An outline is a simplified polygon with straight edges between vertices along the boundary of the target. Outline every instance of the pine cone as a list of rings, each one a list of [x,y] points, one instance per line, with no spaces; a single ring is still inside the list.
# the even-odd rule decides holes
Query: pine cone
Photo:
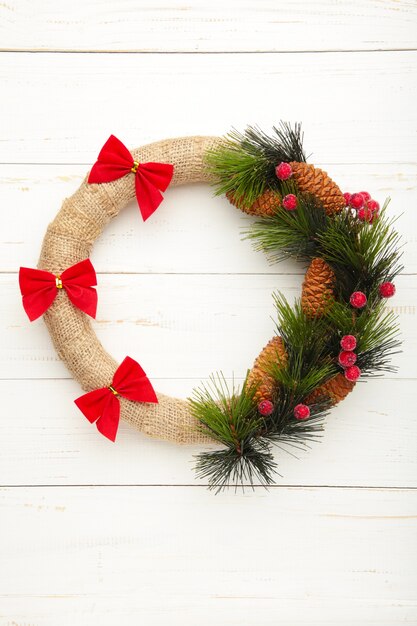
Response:
[[[331,216],[341,211],[345,206],[345,200],[341,191],[334,181],[323,170],[316,168],[311,164],[300,162],[290,162],[292,168],[294,177],[300,191],[306,193],[310,193],[316,196],[320,200],[324,207],[327,215]]]
[[[309,317],[316,317],[321,315],[331,304],[333,300],[333,289],[335,280],[335,276],[333,271],[327,263],[323,259],[316,257],[311,262],[306,272],[302,287],[302,293],[301,302],[303,310]]]
[[[253,366],[248,376],[247,382],[248,386],[254,385],[259,385],[255,397],[256,401],[271,400],[275,387],[275,383],[274,379],[269,373],[270,368],[273,363],[280,365],[286,365],[287,356],[283,342],[280,336],[274,336],[263,349],[255,361]]]
[[[251,215],[260,216],[273,215],[281,203],[281,196],[273,190],[268,189],[259,196],[251,206],[247,207],[242,201],[238,201],[234,199],[233,194],[230,193],[226,194],[227,197],[232,204],[241,210]]]
[[[305,400],[306,404],[311,404],[318,400],[320,396],[328,396],[332,404],[336,404],[345,398],[355,385],[355,382],[348,381],[342,373],[338,373],[338,374],[313,391]]]

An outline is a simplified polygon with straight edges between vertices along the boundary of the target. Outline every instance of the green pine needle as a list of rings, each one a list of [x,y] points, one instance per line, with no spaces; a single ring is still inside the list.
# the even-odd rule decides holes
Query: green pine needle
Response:
[[[267,188],[279,191],[281,184],[275,174],[275,168],[280,162],[305,161],[305,156],[303,151],[301,127],[298,123],[293,128],[287,123],[282,122],[278,128],[273,127],[273,135],[269,136],[257,127],[249,127],[242,133],[233,129],[225,138],[221,145],[207,152],[206,159],[208,170],[215,182],[216,194],[232,194],[236,202],[242,202],[249,207]]]
[[[267,372],[275,384],[272,394],[273,407],[270,416],[262,417],[258,412],[256,386],[249,387],[246,380],[241,390],[235,388],[229,389],[223,375],[212,377],[209,384],[196,391],[190,402],[191,409],[202,430],[223,446],[222,450],[203,452],[197,456],[196,467],[199,477],[208,480],[210,488],[220,490],[229,485],[270,485],[278,468],[272,454],[272,444],[288,452],[305,448],[319,436],[333,400],[324,393],[312,403],[307,398],[330,379],[343,371],[338,361],[341,338],[345,335],[355,335],[357,363],[364,377],[395,371],[390,358],[399,351],[400,343],[397,317],[385,308],[379,292],[380,283],[394,279],[402,270],[400,238],[394,227],[396,220],[386,218],[387,199],[378,218],[371,224],[360,221],[354,211],[348,208],[333,216],[328,216],[319,200],[311,195],[299,193],[295,179],[280,182],[275,175],[275,167],[279,162],[305,161],[300,126],[291,127],[283,122],[271,137],[256,127],[249,127],[243,134],[233,130],[220,146],[212,150],[207,157],[209,170],[214,178],[218,193],[232,194],[235,201],[249,206],[268,188],[280,195],[294,193],[298,200],[297,210],[290,212],[279,206],[273,215],[257,220],[245,234],[259,250],[264,251],[273,262],[292,257],[308,263],[317,256],[329,264],[335,275],[335,288],[329,305],[318,318],[306,315],[299,299],[292,307],[280,293],[274,295],[277,334],[282,338],[286,354],[285,358],[280,358],[278,351]],[[362,310],[353,309],[349,302],[350,294],[358,290],[366,293],[368,303]],[[303,421],[294,418],[294,409],[298,403],[309,403],[310,419]]]
[[[322,206],[312,195],[299,193],[297,209],[293,211],[287,211],[284,207],[280,206],[274,215],[262,218],[251,225],[245,233],[245,238],[253,240],[255,249],[266,253],[271,263],[280,261],[289,258],[306,261],[310,260],[317,255],[318,249],[317,239],[318,235],[326,230],[329,220]],[[284,193],[291,193],[289,190]]]

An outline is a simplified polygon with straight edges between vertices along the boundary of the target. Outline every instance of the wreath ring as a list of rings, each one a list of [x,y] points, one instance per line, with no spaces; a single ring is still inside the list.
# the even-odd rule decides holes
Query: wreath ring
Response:
[[[115,179],[94,180],[91,171],[74,194],[66,200],[45,234],[37,269],[54,275],[57,289],[44,318],[57,353],[85,391],[105,389],[116,395],[121,417],[149,436],[180,443],[196,444],[216,440],[227,446],[225,450],[200,454],[198,462],[200,475],[208,477],[212,486],[223,486],[232,480],[239,483],[259,477],[263,483],[271,483],[275,464],[265,439],[268,433],[268,422],[276,411],[291,411],[291,426],[280,425],[281,440],[291,444],[298,439],[312,439],[320,428],[319,421],[331,406],[344,399],[354,386],[360,372],[354,351],[362,336],[362,364],[365,370],[380,369],[386,364],[385,353],[393,353],[395,327],[391,314],[381,318],[379,299],[392,295],[394,288],[391,281],[401,268],[394,265],[399,255],[392,247],[393,240],[380,237],[380,262],[369,268],[362,281],[348,264],[346,274],[354,287],[349,302],[339,306],[347,287],[342,283],[340,255],[315,255],[316,250],[328,250],[331,240],[318,242],[330,223],[338,221],[341,241],[334,237],[333,246],[342,245],[346,229],[355,230],[354,239],[383,220],[368,193],[344,194],[325,172],[305,162],[299,126],[294,130],[284,124],[272,140],[257,129],[248,129],[243,136],[233,131],[227,138],[197,136],[163,140],[131,151],[132,168]],[[118,364],[100,343],[87,316],[62,289],[63,271],[89,258],[93,244],[109,221],[138,194],[137,170],[140,165],[169,164],[173,166],[172,185],[214,182],[236,207],[260,218],[252,235],[266,253],[282,248],[280,258],[291,256],[309,261],[298,308],[292,318],[286,301],[278,297],[276,301],[283,337],[276,334],[260,353],[248,375],[242,392],[230,394],[221,379],[213,382],[215,397],[205,387],[190,402],[160,394],[139,402],[134,394],[119,394],[115,384]],[[299,367],[301,380],[308,377],[301,364],[293,365],[297,358],[291,343],[297,332],[318,360],[311,381],[298,389],[294,379],[294,367]],[[336,337],[342,348],[337,362],[315,344],[323,340],[329,328],[319,322],[324,318],[336,327]],[[376,338],[360,320],[363,292],[357,289],[368,285],[368,304],[384,333]],[[306,231],[303,251],[300,234],[292,240],[288,237],[296,215]],[[370,279],[378,281],[378,298],[374,293]],[[247,175],[259,164],[257,177]],[[154,209],[142,211],[145,220]],[[341,360],[342,353],[348,356],[345,364]],[[275,427],[272,438],[280,438]],[[333,345],[326,351],[336,353]],[[358,219],[360,209],[366,214]]]

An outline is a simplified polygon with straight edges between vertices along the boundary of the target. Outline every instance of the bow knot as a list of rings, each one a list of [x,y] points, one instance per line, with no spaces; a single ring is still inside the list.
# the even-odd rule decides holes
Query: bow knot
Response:
[[[132,401],[150,403],[158,403],[158,399],[150,382],[141,366],[130,357],[126,357],[117,369],[109,386],[97,389],[87,393],[75,400],[76,405],[91,423],[95,423],[99,432],[112,441],[115,441],[120,417],[120,403],[119,396]]]
[[[142,163],[133,159],[132,155],[123,143],[112,134],[99,152],[98,159],[91,169],[88,179],[88,183],[105,183],[113,181],[132,173],[135,177],[135,189],[137,201],[144,221],[158,208],[163,199],[162,192],[166,190],[172,179],[174,169],[173,164],[152,162]]]
[[[131,169],[131,172],[136,174],[136,173],[138,170],[139,165],[140,165],[139,161],[134,160],[133,163],[133,165]]]
[[[58,291],[64,289],[73,305],[95,319],[97,306],[97,293],[94,287],[97,283],[95,270],[90,260],[86,259],[76,264],[57,275],[43,270],[21,267],[19,271],[19,281],[23,306],[31,322],[44,314],[56,298]]]

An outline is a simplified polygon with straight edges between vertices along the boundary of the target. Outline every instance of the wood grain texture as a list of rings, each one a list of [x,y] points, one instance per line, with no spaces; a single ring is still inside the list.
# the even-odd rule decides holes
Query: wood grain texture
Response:
[[[0,4],[0,70],[2,114],[0,118],[0,201],[4,217],[0,235],[0,485],[11,487],[0,489],[0,626],[166,626],[277,626],[417,626],[417,589],[416,378],[416,184],[417,84],[416,77],[417,3],[413,0],[213,1],[77,0],[66,2],[9,0]],[[282,477],[274,489],[212,495],[194,476],[192,455],[202,450],[151,440],[122,423],[116,446],[102,438],[72,404],[81,391],[57,358],[42,321],[30,325],[22,310],[16,280],[19,265],[35,266],[43,234],[65,197],[74,192],[111,132],[132,147],[173,135],[218,134],[256,122],[266,130],[281,119],[303,122],[308,160],[328,171],[344,191],[369,190],[381,203],[387,195],[405,242],[405,273],[397,280],[398,294],[389,304],[399,314],[405,350],[395,358],[399,373],[364,383],[330,413],[322,439],[306,451],[275,451]],[[274,330],[271,291],[281,289],[291,302],[300,292],[303,267],[290,262],[272,266],[240,234],[251,221],[201,185],[169,190],[158,212],[144,225],[133,202],[105,231],[92,252],[99,275],[99,316],[95,326],[104,345],[120,360],[127,352],[140,359],[157,387],[165,393],[185,397],[215,369],[240,380]]]
[[[200,55],[25,54],[3,53],[0,57],[0,79],[2,86],[2,108],[11,114],[0,117],[0,163],[93,163],[105,140],[112,132],[129,146],[134,147],[163,138],[195,134],[222,135],[233,126],[242,129],[249,123],[258,124],[266,130],[281,119],[304,122],[306,154],[314,153],[314,163],[415,163],[417,83],[414,79],[416,53],[411,52],[356,53],[351,57],[341,53],[317,54],[290,54],[280,57],[274,54]]]
[[[300,0],[227,0],[211,0],[209,4],[203,0],[166,0],[162,3],[156,3],[151,0],[120,0],[113,2],[102,0],[74,0],[70,3],[59,3],[49,0],[34,3],[27,0],[10,0],[0,5],[0,44],[2,50],[24,50],[166,52],[231,52],[300,51],[408,49],[417,47],[416,23],[417,19],[417,7],[414,1],[376,0],[358,3],[353,0],[307,2]]]
[[[203,447],[179,446],[148,438],[123,422],[120,427],[116,445],[101,437],[94,426],[90,425],[72,402],[80,393],[79,385],[71,380],[11,380],[0,382],[1,397],[6,398],[11,407],[19,407],[11,416],[0,421],[0,440],[3,444],[0,459],[0,484],[5,485],[179,485],[205,485],[195,475],[193,468],[195,456]],[[292,448],[274,448],[281,476],[276,477],[278,485],[342,486],[355,487],[417,487],[417,461],[415,450],[417,435],[417,421],[411,417],[409,407],[414,403],[415,393],[413,381],[388,379],[362,382],[345,401],[331,411],[320,439],[305,451]],[[171,395],[189,396],[201,379],[172,378],[168,379],[155,378],[154,382],[158,389]],[[203,449],[215,449],[219,446],[211,445]]]
[[[415,529],[417,517],[417,490],[369,490],[321,489],[284,488],[245,494],[226,494],[216,497],[200,488],[95,488],[12,489],[0,491],[0,514],[3,524],[14,529],[13,535],[0,534],[3,576],[0,599],[3,613],[10,621],[0,618],[2,625],[31,624],[38,626],[68,626],[90,624],[130,626],[134,622],[162,626],[170,622],[189,626],[218,624],[271,626],[339,624],[345,626],[376,623],[376,615],[387,624],[417,624],[414,577],[417,548]]]
[[[279,289],[291,303],[301,294],[302,275],[195,275],[167,274],[119,275],[99,275],[99,303],[97,320],[92,322],[99,339],[119,362],[128,354],[140,361],[150,378],[164,377],[206,378],[211,372],[221,370],[227,375],[244,376],[263,347],[275,333],[275,320],[272,293]],[[16,274],[0,276],[0,286],[5,297],[4,312],[5,327],[0,327],[0,375],[4,378],[45,378],[68,377],[65,366],[58,360],[42,320],[30,323],[22,309]],[[417,378],[417,363],[411,356],[417,352],[417,330],[415,322],[416,276],[400,276],[396,281],[398,292],[390,307],[399,315],[401,329],[408,339],[403,352],[395,356],[395,363],[400,370],[391,376],[406,378]]]
[[[132,203],[109,224],[94,246],[92,259],[99,273],[231,273],[235,274],[262,273],[304,273],[303,266],[291,261],[271,265],[263,254],[255,251],[249,240],[243,240],[244,233],[255,220],[242,214],[224,198],[213,196],[213,189],[206,185],[191,185],[167,190],[164,201],[150,220],[143,224],[136,204]],[[3,206],[14,206],[6,225],[0,232],[0,272],[15,272],[20,265],[33,265],[37,261],[42,240],[48,224],[56,215],[64,199],[76,191],[88,169],[88,165],[0,165],[0,190]],[[406,273],[417,273],[417,241],[415,225],[415,208],[417,204],[417,168],[411,164],[342,164],[320,163],[316,165],[326,170],[343,190],[354,191],[366,189],[382,204],[385,198],[390,197],[389,215],[398,217],[397,227],[404,240],[403,261]]]

